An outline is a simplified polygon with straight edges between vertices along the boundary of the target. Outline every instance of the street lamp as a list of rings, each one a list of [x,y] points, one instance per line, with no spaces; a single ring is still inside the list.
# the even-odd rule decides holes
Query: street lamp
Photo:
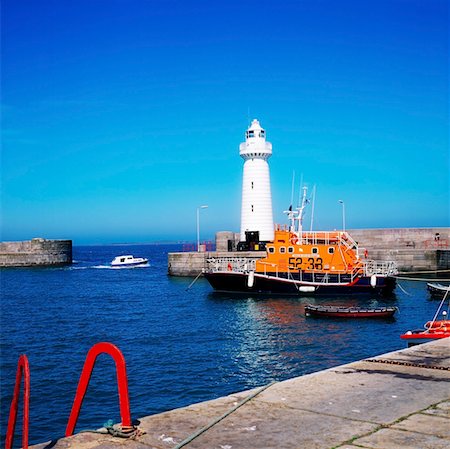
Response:
[[[199,215],[200,209],[204,209],[208,208],[208,205],[203,205],[198,207],[197,208],[197,252],[201,251],[200,250],[200,213]]]
[[[344,233],[346,228],[345,221],[345,204],[343,200],[338,200],[339,203],[342,204],[342,215],[343,231]]]

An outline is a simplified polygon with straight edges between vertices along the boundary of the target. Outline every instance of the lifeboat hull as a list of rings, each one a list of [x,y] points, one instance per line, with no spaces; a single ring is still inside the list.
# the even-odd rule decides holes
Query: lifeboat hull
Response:
[[[377,277],[377,282],[375,286],[371,285],[371,276],[361,277],[352,282],[344,283],[326,283],[302,282],[254,273],[252,282],[248,283],[248,273],[231,272],[207,272],[203,274],[215,291],[222,292],[248,293],[265,295],[269,294],[292,295],[298,296],[325,295],[361,293],[372,294],[390,294],[395,288],[396,280],[392,277]]]

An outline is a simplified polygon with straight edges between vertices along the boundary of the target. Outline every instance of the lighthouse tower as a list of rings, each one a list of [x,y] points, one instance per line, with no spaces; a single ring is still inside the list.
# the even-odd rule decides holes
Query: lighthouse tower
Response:
[[[241,243],[246,240],[246,231],[259,231],[259,242],[273,241],[274,237],[274,227],[272,209],[272,201],[270,183],[270,178],[268,160],[272,153],[272,143],[266,142],[265,131],[260,125],[259,121],[254,119],[246,132],[246,141],[240,144],[240,155],[244,160],[243,177],[240,239]]]

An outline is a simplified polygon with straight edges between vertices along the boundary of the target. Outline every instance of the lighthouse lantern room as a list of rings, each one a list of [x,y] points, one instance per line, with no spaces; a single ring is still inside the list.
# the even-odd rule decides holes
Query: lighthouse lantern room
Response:
[[[264,129],[260,125],[259,121],[255,119],[247,130],[245,135],[246,141],[240,144],[240,156],[244,159],[243,176],[240,242],[239,246],[241,250],[256,249],[264,249],[264,242],[273,241],[274,235],[274,229],[270,180],[269,166],[267,161],[272,154],[272,144],[266,141],[266,134]]]

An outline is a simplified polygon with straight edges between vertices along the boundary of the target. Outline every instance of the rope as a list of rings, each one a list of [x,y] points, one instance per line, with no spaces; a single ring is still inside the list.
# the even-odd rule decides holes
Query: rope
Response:
[[[407,273],[413,274],[430,273],[439,273],[450,272],[450,269],[447,269],[443,270],[438,270],[420,271],[413,271],[403,272],[399,272],[399,274],[409,274]]]
[[[185,291],[189,290],[191,287],[198,279],[203,273],[203,271],[201,271],[191,283],[186,289]]]
[[[442,307],[443,306],[446,299],[450,290],[450,287],[446,292],[439,306],[431,323],[430,328],[431,328],[436,320],[437,317]]]
[[[232,413],[236,410],[268,388],[277,382],[272,382],[265,386],[264,386],[240,402],[234,407],[217,418],[188,437],[184,440],[171,449],[180,449],[187,445],[199,436],[221,421]]]
[[[425,281],[430,282],[439,281],[450,282],[450,279],[430,278],[418,278],[410,277],[409,275],[419,274],[440,273],[449,273],[450,269],[443,269],[445,270],[414,271],[400,272],[396,275],[392,277],[394,277],[398,279],[402,279],[416,281]]]
[[[397,284],[398,286],[406,295],[411,296],[413,295],[409,293],[398,283]]]
[[[443,370],[450,371],[450,367],[444,366],[429,365],[395,360],[379,359],[364,359],[365,362],[378,363],[395,365],[413,367],[429,369]]]
[[[405,280],[415,281],[434,282],[438,282],[436,281],[443,282],[450,282],[450,279],[430,278],[417,278],[405,276],[401,276],[395,275],[394,278]]]
[[[96,430],[88,429],[82,430],[77,433],[90,433],[106,435],[110,435],[116,437],[134,439],[146,433],[146,432],[138,428],[133,426],[129,427],[124,427],[120,424],[113,424],[113,420],[109,419],[103,426],[104,430]]]

